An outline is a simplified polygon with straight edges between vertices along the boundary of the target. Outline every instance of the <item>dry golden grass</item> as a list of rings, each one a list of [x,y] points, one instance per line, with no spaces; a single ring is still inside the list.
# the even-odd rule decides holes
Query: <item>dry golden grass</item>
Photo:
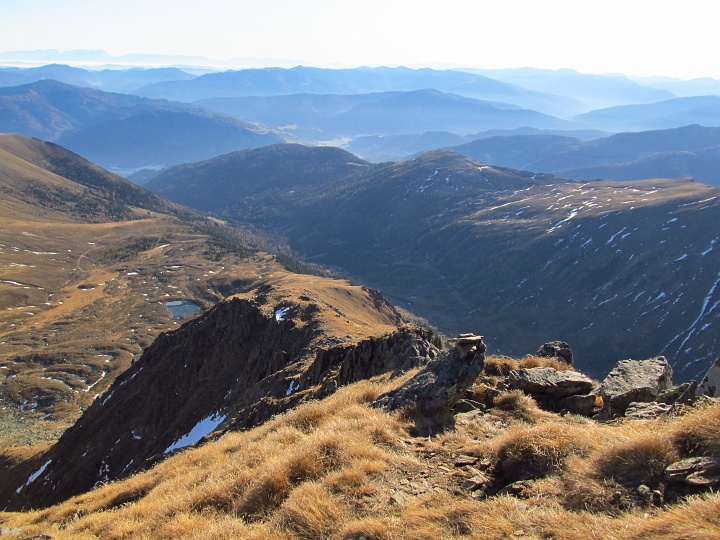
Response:
[[[58,540],[71,539],[290,539],[381,540],[457,538],[476,539],[519,538],[566,540],[581,538],[610,539],[720,539],[720,494],[709,494],[657,509],[644,505],[633,495],[637,483],[659,475],[664,465],[687,451],[708,455],[716,450],[720,403],[708,404],[679,416],[657,421],[629,421],[605,424],[547,413],[526,420],[504,412],[498,415],[475,413],[459,417],[455,428],[432,438],[410,437],[407,422],[365,406],[368,401],[399,383],[362,382],[345,388],[325,400],[307,403],[249,432],[228,434],[218,441],[182,452],[144,473],[98,489],[41,512],[0,514],[0,527],[17,539],[45,533]],[[489,473],[497,487],[517,479],[531,478],[531,487],[519,498],[500,495],[477,501],[458,487],[470,475],[453,464],[459,453],[491,458]],[[515,408],[524,401],[515,395],[504,398]],[[423,487],[412,492],[411,485]]]
[[[567,458],[574,454],[585,455],[596,441],[594,437],[589,438],[587,426],[555,421],[540,422],[530,427],[520,424],[511,427],[490,442],[487,449],[495,464],[495,474],[499,481],[504,485],[520,480],[543,478],[549,475],[561,473],[565,469]]]
[[[519,363],[519,368],[524,369],[539,367],[547,367],[555,369],[559,371],[570,371],[574,369],[574,367],[556,358],[551,358],[528,355],[523,358]]]

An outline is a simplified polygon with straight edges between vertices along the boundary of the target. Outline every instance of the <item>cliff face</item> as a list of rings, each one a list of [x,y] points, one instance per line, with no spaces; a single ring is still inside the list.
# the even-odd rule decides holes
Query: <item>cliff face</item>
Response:
[[[317,299],[301,296],[304,300],[286,298],[280,302],[266,290],[253,296],[230,298],[173,332],[162,334],[132,367],[118,378],[106,393],[98,397],[76,424],[45,454],[21,470],[13,471],[13,478],[0,496],[0,508],[17,509],[49,505],[90,489],[98,483],[114,480],[144,469],[174,451],[193,444],[217,430],[249,428],[308,399],[329,395],[339,386],[390,371],[403,370],[423,364],[438,353],[426,332],[413,327],[381,325],[360,333],[361,339],[329,333],[328,318],[350,317]],[[368,290],[356,288],[345,295],[362,300],[357,307],[382,320],[389,306]]]

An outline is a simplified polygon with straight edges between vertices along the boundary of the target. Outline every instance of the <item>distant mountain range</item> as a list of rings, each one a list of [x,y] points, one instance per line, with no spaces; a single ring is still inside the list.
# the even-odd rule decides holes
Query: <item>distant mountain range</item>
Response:
[[[584,180],[601,178],[619,180],[634,180],[663,177],[686,177],[720,187],[720,128],[691,125],[674,129],[615,134],[609,137],[584,142],[574,138],[549,135],[535,135],[486,138],[447,148],[484,162],[509,167],[555,174],[578,180]]]
[[[24,85],[43,80],[54,80],[67,84],[111,92],[130,93],[134,90],[146,85],[158,82],[192,79],[197,76],[175,68],[133,69],[118,69],[88,70],[60,64],[52,64],[33,68],[0,68],[0,87]]]
[[[127,94],[113,93],[65,84],[52,80],[45,80],[19,86],[0,88],[0,132],[10,132],[59,142],[69,149],[86,156],[107,168],[128,169],[157,165],[164,166],[209,158],[230,151],[284,142],[282,138],[254,125],[233,118],[217,115],[191,105],[138,97]]]
[[[484,334],[493,350],[510,354],[526,354],[547,335],[570,342],[584,371],[600,375],[622,354],[637,358],[666,353],[681,378],[695,377],[717,354],[719,342],[710,332],[720,313],[712,307],[720,300],[720,255],[716,223],[720,222],[720,190],[687,180],[652,180],[628,183],[604,182],[579,183],[552,176],[490,166],[455,153],[435,152],[401,163],[372,165],[341,151],[289,145],[239,152],[197,164],[172,168],[156,177],[148,186],[166,197],[227,219],[265,228],[286,237],[298,252],[312,261],[338,267],[382,290],[397,304],[431,320],[446,333],[473,331]],[[272,182],[258,183],[258,178],[273,178]]]
[[[201,111],[185,111],[157,110],[125,117],[98,122],[65,134],[56,139],[59,144],[111,169],[143,168],[151,164],[162,167],[206,159],[237,150],[276,144],[284,142],[282,138],[243,121]]]

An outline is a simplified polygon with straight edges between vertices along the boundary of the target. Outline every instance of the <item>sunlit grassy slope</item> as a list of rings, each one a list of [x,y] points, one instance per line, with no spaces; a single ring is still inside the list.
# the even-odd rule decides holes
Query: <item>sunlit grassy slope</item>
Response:
[[[467,538],[639,539],[662,538],[705,539],[720,538],[720,495],[699,495],[662,507],[639,504],[635,491],[640,481],[682,456],[697,455],[720,457],[720,403],[709,401],[666,420],[628,421],[599,425],[590,420],[541,412],[530,398],[508,397],[489,414],[466,413],[456,416],[456,426],[435,437],[411,437],[406,420],[366,407],[366,403],[400,382],[375,380],[354,383],[322,401],[309,402],[250,431],[229,433],[217,441],[184,452],[147,471],[39,512],[0,514],[2,533],[13,539],[45,534],[57,539],[123,538],[392,539]],[[508,481],[531,479],[522,496],[499,495],[477,500],[459,486],[474,472],[458,456],[475,456],[486,474]]]

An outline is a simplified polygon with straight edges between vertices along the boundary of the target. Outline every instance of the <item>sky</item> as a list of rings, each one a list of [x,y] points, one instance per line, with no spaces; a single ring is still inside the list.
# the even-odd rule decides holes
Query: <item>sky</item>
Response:
[[[656,75],[684,78],[709,77],[720,79],[720,0],[253,0],[0,0],[0,52],[46,49],[65,51],[80,49],[103,50],[115,56],[136,53],[200,56],[216,59],[253,58],[265,60],[244,63],[260,65],[310,65],[332,67],[366,65],[499,68],[533,67],[553,69],[570,68],[586,73],[620,73],[639,76]],[[244,67],[238,60],[233,67]]]

